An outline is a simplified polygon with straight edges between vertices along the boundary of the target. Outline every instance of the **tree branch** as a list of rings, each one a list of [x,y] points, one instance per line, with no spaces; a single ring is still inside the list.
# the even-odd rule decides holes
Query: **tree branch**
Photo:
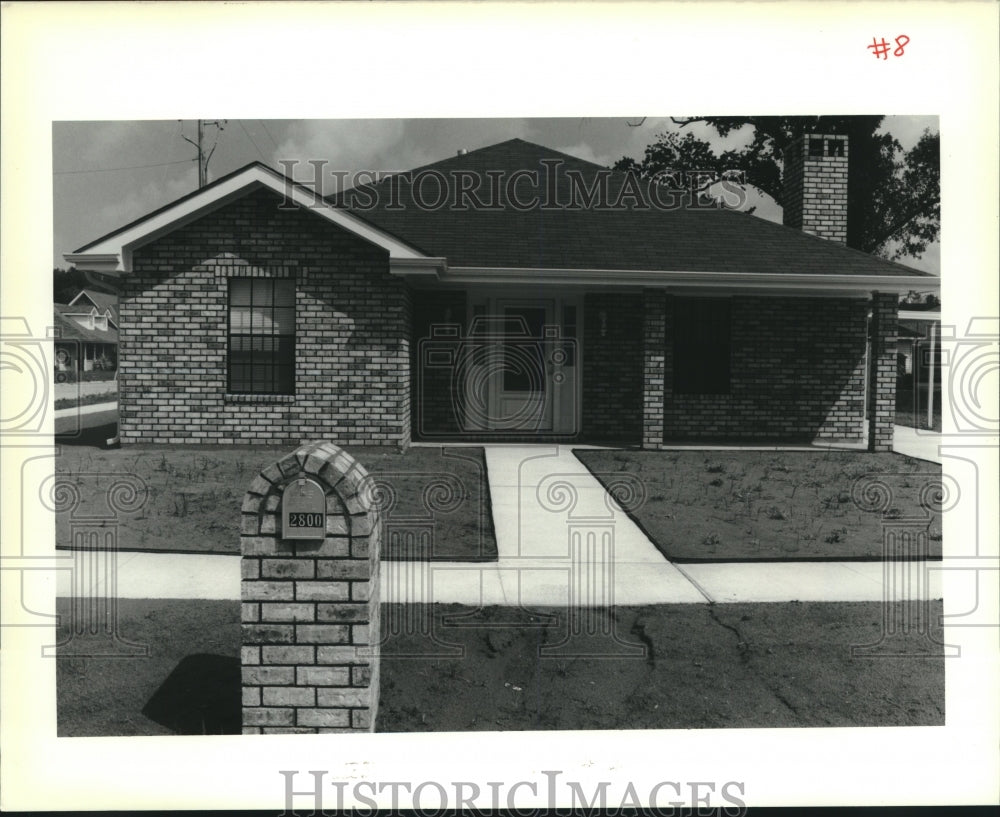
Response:
[[[898,232],[917,217],[925,214],[927,208],[940,204],[939,196],[932,196],[919,199],[915,205],[889,225],[872,239],[872,251],[896,236]]]
[[[681,119],[671,116],[670,118],[673,123],[683,128],[690,124],[697,122],[702,122],[707,121],[705,117],[689,117]]]

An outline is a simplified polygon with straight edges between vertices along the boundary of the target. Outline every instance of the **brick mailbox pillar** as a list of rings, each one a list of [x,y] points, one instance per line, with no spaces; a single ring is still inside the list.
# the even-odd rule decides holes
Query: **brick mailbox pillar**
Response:
[[[379,561],[381,522],[368,472],[348,454],[331,443],[308,443],[264,470],[253,480],[243,500],[241,527],[242,579],[242,721],[244,734],[303,732],[370,732],[374,729],[379,693]]]

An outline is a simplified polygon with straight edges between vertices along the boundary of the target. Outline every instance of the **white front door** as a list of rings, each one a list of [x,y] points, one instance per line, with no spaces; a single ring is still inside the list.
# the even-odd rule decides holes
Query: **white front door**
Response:
[[[470,380],[478,394],[476,403],[486,409],[467,419],[468,428],[515,434],[571,434],[577,432],[577,305],[560,298],[531,299],[496,297],[473,297],[469,338],[475,349],[472,357],[477,361]]]
[[[494,373],[492,381],[495,415],[498,428],[539,432],[553,432],[553,422],[551,378],[553,365],[551,348],[556,333],[549,331],[555,326],[553,301],[533,301],[497,300],[497,313],[503,334],[498,357],[499,365]]]

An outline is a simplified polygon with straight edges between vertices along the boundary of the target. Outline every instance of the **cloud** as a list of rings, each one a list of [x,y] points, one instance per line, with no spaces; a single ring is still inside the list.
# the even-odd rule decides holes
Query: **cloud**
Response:
[[[117,197],[92,213],[92,219],[97,231],[96,235],[101,235],[194,191],[197,187],[197,170],[193,166],[180,176],[157,182],[148,182],[139,188],[134,188],[123,197]]]
[[[333,179],[331,171],[356,171],[362,169],[384,169],[386,154],[419,154],[421,150],[411,147],[407,152],[403,143],[404,127],[403,120],[316,120],[295,122],[290,125],[276,152],[279,168],[283,169],[282,160],[292,161],[292,175],[298,182],[313,183],[315,171],[309,162],[326,162],[322,192],[332,192],[326,189]]]
[[[895,115],[886,116],[879,130],[880,133],[890,133],[900,143],[904,150],[911,150],[919,140],[925,129],[929,129],[932,133],[939,132],[939,120],[937,116],[906,116]]]

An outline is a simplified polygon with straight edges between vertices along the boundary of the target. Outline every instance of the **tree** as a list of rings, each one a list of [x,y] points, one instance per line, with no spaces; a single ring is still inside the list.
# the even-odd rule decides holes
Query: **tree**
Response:
[[[782,167],[785,148],[808,132],[846,134],[849,146],[847,246],[888,258],[920,257],[930,243],[938,239],[940,228],[940,155],[938,134],[925,130],[917,144],[907,153],[890,133],[876,133],[884,118],[880,116],[815,117],[694,117],[672,120],[683,129],[696,122],[707,124],[722,138],[746,126],[752,130],[751,141],[746,147],[719,152],[707,141],[689,132],[663,133],[647,148],[641,163],[625,156],[614,165],[617,170],[634,170],[648,179],[663,171],[707,171],[719,178],[727,171],[744,171],[746,183],[783,205]]]
[[[87,288],[110,294],[118,294],[120,286],[115,276],[106,274],[72,268],[68,269],[53,268],[53,298],[56,303],[66,303],[78,294],[82,289]]]

